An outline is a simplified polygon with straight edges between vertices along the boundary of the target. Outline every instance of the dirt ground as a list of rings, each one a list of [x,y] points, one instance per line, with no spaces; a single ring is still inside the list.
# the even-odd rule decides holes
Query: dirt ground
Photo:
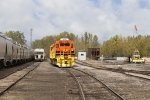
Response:
[[[99,67],[103,66],[109,68],[114,68],[115,69],[120,68],[130,70],[145,71],[150,71],[150,63],[140,64],[130,63],[126,63],[124,64],[123,62],[117,61],[119,62],[115,61],[116,60],[113,61],[113,60],[110,62],[116,62],[118,63],[106,63],[105,61],[93,60],[85,60],[87,61],[83,61],[81,62],[85,62],[93,65],[97,67]]]
[[[91,74],[92,74],[97,77],[97,78],[101,80],[108,86],[114,90],[118,93],[126,100],[150,100],[150,94],[149,96],[150,90],[150,81],[137,78],[128,76],[123,74],[109,71],[102,70],[98,70],[93,68],[80,65],[77,66],[80,66],[75,68],[81,69],[90,73]]]
[[[8,67],[6,68],[1,69],[3,68],[0,69],[0,79],[2,79],[16,72],[17,71],[27,68],[28,66],[34,63],[35,62],[28,62],[28,63],[20,65]]]
[[[42,62],[37,68],[20,81],[1,96],[0,95],[0,100],[80,100],[79,95],[78,88],[76,83],[69,74],[63,69],[52,65],[47,62]],[[145,80],[125,75],[121,73],[114,72],[103,70],[96,69],[76,64],[74,68],[80,69],[88,72],[104,82],[104,83],[119,94],[126,100],[150,100],[150,94],[149,96],[150,90],[150,82],[147,80]],[[90,85],[86,83],[85,87]],[[99,62],[94,63],[100,65]],[[110,65],[111,67],[115,65]],[[128,65],[125,66],[129,67]],[[85,79],[82,80],[86,81]],[[90,89],[93,91],[95,90]],[[95,91],[96,93],[96,88]]]
[[[13,87],[10,90],[0,97],[0,100],[79,100],[79,98],[78,94],[72,94],[68,91],[71,91],[71,89],[75,89],[77,88],[75,84],[74,82],[73,84],[72,78],[68,76],[68,74],[62,70],[49,64],[49,62],[42,62],[39,67],[29,74],[22,80]]]

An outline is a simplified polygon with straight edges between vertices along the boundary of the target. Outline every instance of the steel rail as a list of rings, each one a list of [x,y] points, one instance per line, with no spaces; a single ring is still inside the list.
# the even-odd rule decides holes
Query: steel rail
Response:
[[[119,95],[119,94],[114,91],[104,83],[103,82],[92,75],[84,71],[77,69],[73,68],[73,69],[81,72],[91,77],[97,81],[98,83],[104,85],[102,86],[106,86],[104,87],[111,92],[117,97],[121,100],[126,100],[124,98]]]
[[[84,95],[83,89],[80,83],[75,75],[68,69],[67,70],[68,72],[75,80],[77,82],[80,93],[81,97],[82,100],[86,100],[85,97],[85,93]]]
[[[128,74],[125,72],[130,72],[130,70],[128,71],[129,70],[124,70],[124,72],[120,72],[115,69],[114,70],[110,70],[104,67],[99,68],[97,67],[92,66],[92,64],[87,65],[89,64],[85,62],[80,61],[82,62],[79,61],[75,63],[78,63],[76,64],[83,65],[89,67],[91,67],[95,69],[102,70],[104,70],[114,72],[121,73],[125,75],[130,76],[141,79],[145,80],[150,81],[150,79],[148,78],[137,76]],[[141,73],[132,72],[131,73],[139,74]],[[140,75],[144,75],[146,74],[142,74]],[[148,76],[150,75],[145,75]]]

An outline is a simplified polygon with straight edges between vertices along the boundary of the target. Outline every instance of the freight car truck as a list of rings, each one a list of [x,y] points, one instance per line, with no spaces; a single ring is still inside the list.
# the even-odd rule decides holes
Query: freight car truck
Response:
[[[132,58],[130,60],[131,63],[145,63],[144,59],[142,59],[138,50],[135,50],[133,53]]]

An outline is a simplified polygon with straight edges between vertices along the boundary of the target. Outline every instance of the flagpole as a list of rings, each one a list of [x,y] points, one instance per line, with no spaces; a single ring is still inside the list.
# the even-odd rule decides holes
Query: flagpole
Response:
[[[134,26],[135,28],[136,34],[138,34],[138,30],[136,25]]]

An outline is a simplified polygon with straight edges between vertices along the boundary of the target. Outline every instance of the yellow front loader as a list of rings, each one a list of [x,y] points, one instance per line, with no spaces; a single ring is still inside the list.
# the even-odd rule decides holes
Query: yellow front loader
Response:
[[[130,62],[133,63],[145,63],[145,60],[141,58],[140,54],[138,50],[135,50],[132,55]]]

